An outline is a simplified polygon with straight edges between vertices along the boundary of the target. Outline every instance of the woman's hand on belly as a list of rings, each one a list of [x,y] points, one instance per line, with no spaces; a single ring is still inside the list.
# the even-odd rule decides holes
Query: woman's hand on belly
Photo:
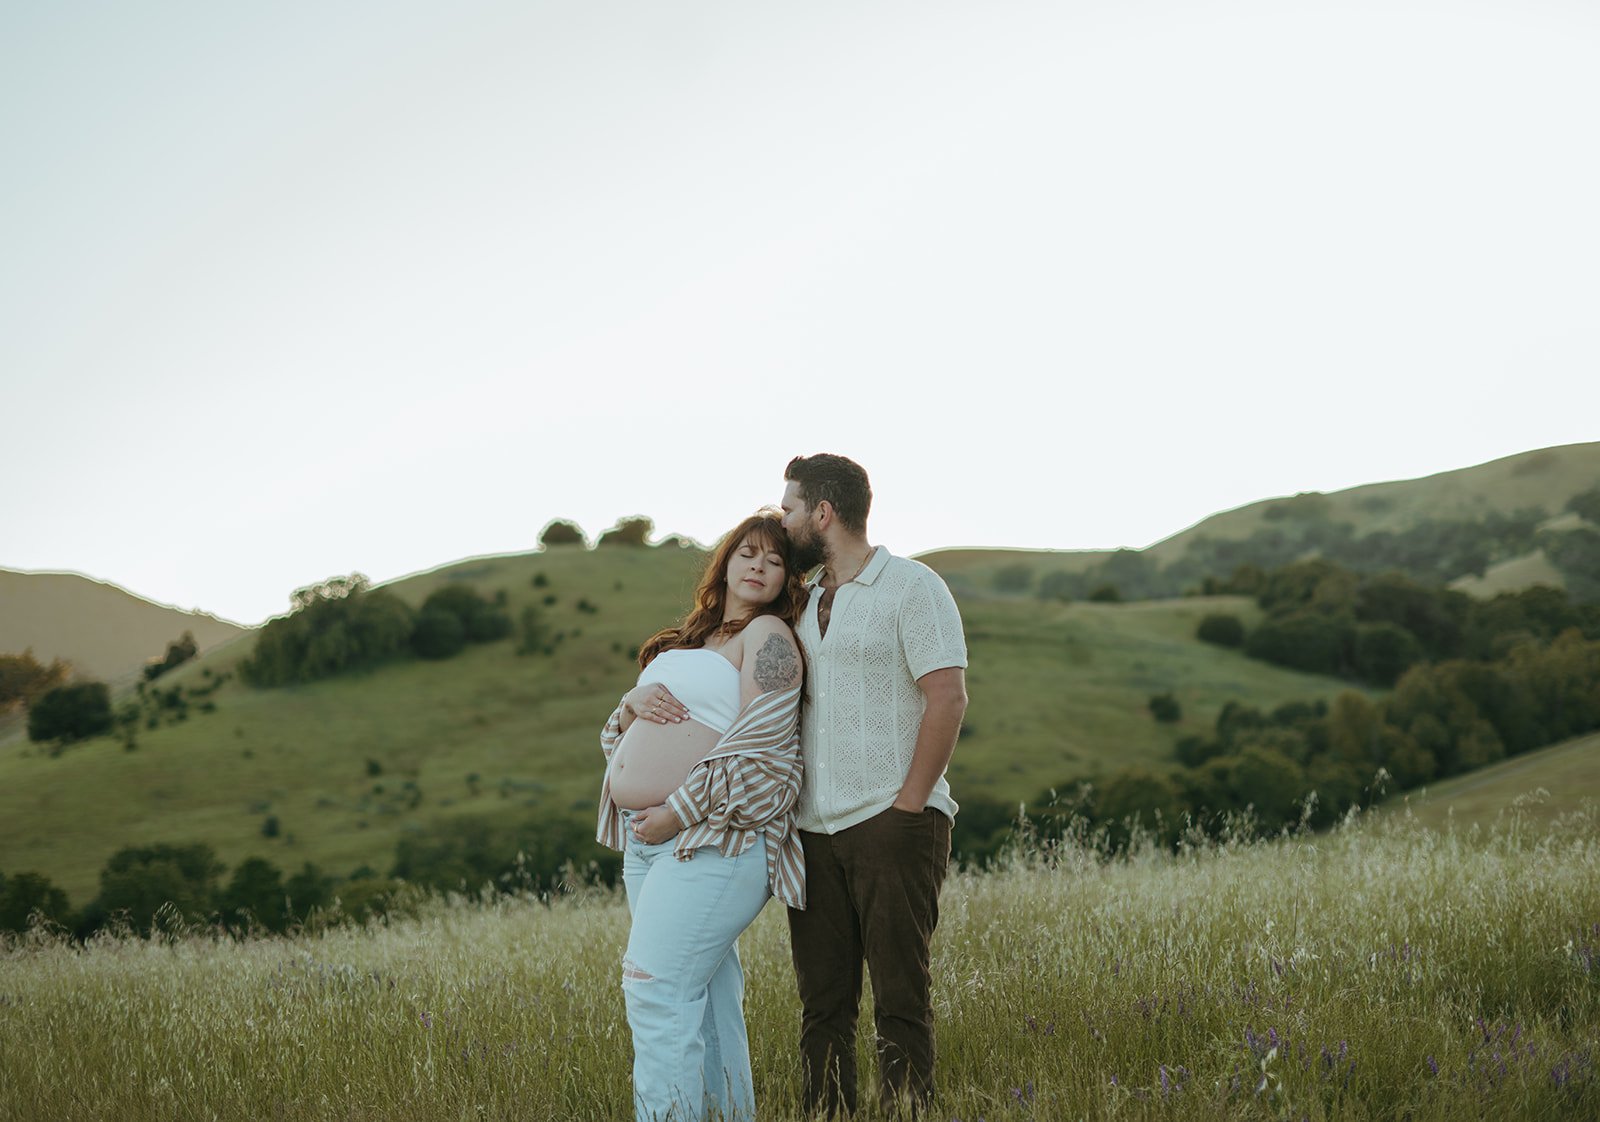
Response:
[[[659,844],[673,838],[682,828],[682,824],[673,810],[665,805],[657,805],[635,812],[631,818],[631,827],[636,837],[646,844]]]
[[[689,718],[688,710],[665,686],[658,683],[650,683],[636,687],[624,695],[622,701],[623,707],[637,717],[660,724],[681,723]]]

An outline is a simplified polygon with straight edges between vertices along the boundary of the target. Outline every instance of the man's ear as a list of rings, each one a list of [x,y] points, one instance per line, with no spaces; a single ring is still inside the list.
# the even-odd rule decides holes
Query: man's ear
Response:
[[[828,500],[820,500],[816,505],[813,512],[818,517],[818,529],[825,531],[830,527],[836,517],[834,509]]]

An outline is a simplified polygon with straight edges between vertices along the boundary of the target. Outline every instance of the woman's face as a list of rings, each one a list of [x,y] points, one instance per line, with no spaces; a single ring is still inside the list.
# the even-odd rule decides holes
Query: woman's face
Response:
[[[781,594],[787,574],[781,553],[748,535],[732,553],[729,559],[725,576],[732,602],[744,604],[753,610],[771,603]]]

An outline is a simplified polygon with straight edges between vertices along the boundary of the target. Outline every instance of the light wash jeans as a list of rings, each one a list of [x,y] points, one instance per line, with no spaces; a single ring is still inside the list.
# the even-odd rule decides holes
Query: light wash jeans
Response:
[[[714,847],[700,848],[687,863],[674,858],[672,840],[653,846],[642,843],[630,837],[624,852],[623,878],[632,918],[622,982],[634,1049],[634,1094],[637,1122],[692,1122],[705,1118],[745,1122],[755,1119],[754,1095],[743,1006],[743,975],[736,947],[737,936],[752,922],[769,897],[764,839],[736,858],[726,858]]]

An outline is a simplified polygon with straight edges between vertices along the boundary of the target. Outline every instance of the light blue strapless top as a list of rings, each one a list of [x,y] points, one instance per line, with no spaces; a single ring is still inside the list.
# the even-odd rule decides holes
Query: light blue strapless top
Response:
[[[639,675],[638,684],[658,683],[664,685],[689,711],[689,717],[721,734],[732,726],[740,711],[740,671],[718,652],[702,649],[672,649],[657,654]]]

